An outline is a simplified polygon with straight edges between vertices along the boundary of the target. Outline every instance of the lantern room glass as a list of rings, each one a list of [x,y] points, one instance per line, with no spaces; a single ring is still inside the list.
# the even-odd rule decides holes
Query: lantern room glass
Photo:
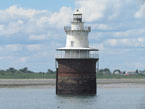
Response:
[[[73,17],[74,22],[82,22],[82,14],[74,14]]]

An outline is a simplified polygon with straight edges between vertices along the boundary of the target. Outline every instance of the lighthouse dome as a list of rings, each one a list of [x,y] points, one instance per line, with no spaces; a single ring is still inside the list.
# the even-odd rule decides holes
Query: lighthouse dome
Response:
[[[83,14],[78,10],[73,13],[74,14]]]

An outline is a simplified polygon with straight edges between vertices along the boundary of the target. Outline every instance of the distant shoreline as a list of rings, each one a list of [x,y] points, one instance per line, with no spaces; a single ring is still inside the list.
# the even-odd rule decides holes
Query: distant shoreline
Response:
[[[0,88],[11,88],[16,87],[16,88],[20,87],[29,88],[44,88],[55,87],[56,83],[56,79],[0,79]],[[97,79],[97,87],[100,88],[145,88],[145,79]]]

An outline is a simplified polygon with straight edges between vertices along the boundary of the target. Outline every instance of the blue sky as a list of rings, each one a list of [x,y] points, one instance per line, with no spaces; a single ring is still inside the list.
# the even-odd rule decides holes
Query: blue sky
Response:
[[[36,9],[40,10],[44,9],[44,10],[48,9],[46,10],[50,10],[54,12],[55,11],[59,11],[59,9],[63,6],[67,6],[74,7],[74,0],[0,0],[0,7],[1,9],[5,9],[12,5],[17,5],[21,7],[28,8]]]
[[[65,42],[66,36],[63,28],[65,25],[69,25],[72,18],[72,14],[76,9],[80,9],[83,14],[83,19],[86,23],[88,25],[92,27],[92,31],[89,35],[90,46],[100,49],[100,68],[109,68],[112,70],[116,69],[125,70],[145,70],[145,56],[144,58],[145,50],[145,0],[81,0],[19,0],[0,0],[0,69],[8,69],[9,67],[13,67],[19,69],[27,66],[30,70],[37,71],[47,71],[47,69],[51,69],[55,70],[55,49],[61,47],[65,47]]]

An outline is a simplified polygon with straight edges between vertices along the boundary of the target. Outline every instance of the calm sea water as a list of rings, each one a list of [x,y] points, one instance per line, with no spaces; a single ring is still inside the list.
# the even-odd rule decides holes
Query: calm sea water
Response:
[[[98,88],[98,92],[97,95],[93,96],[59,96],[55,94],[55,88],[51,88],[45,89],[47,88],[42,89],[28,88],[1,88],[0,91],[0,109],[145,109],[145,89],[143,88]]]

